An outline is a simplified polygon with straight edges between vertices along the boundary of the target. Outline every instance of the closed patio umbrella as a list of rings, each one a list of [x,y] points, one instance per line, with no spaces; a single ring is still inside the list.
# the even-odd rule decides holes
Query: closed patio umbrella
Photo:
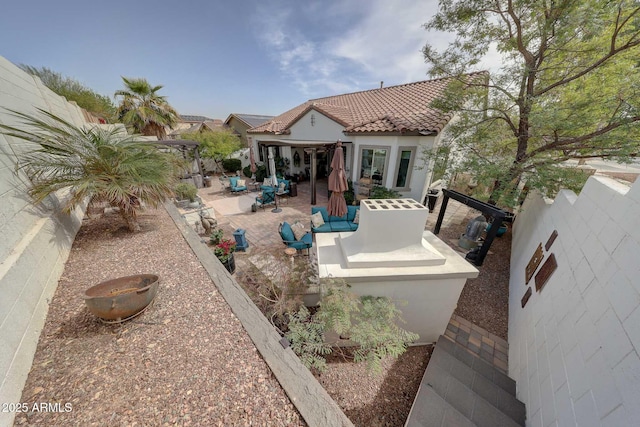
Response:
[[[250,149],[249,153],[250,157],[250,170],[252,174],[252,178],[255,179],[255,173],[257,169],[255,161],[254,151],[253,150],[253,146],[251,146]]]
[[[337,145],[331,164],[332,169],[328,179],[328,189],[332,192],[328,204],[328,213],[332,216],[344,216],[347,212],[347,207],[343,192],[348,191],[348,183],[344,169],[344,165],[342,144],[340,140],[338,140]]]
[[[268,156],[269,170],[271,178],[272,183],[273,187],[278,185],[278,183],[276,175],[276,170],[275,161],[273,153],[273,149],[272,147],[268,147]]]

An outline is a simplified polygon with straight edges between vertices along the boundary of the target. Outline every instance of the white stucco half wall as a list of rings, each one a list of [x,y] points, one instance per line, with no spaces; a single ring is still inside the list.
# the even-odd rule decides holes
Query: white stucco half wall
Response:
[[[26,190],[27,177],[16,171],[16,156],[24,147],[24,142],[0,134],[0,230],[2,237],[0,244],[0,403],[20,402],[22,392],[33,358],[46,315],[76,233],[80,226],[84,211],[80,207],[70,215],[60,215],[54,214],[58,199],[52,197],[46,206],[36,207],[30,203]],[[86,123],[81,109],[46,88],[39,79],[30,76],[0,56],[0,124],[17,125],[16,120],[6,109],[32,114],[39,108],[49,111],[77,125]],[[0,411],[0,426],[10,426],[13,422],[15,413]]]
[[[637,425],[640,412],[640,181],[630,187],[608,178],[590,177],[579,196],[569,191],[561,191],[554,201],[545,200],[538,195],[529,195],[515,223],[511,262],[509,318],[509,374],[517,383],[517,397],[527,405],[527,426],[577,425],[582,426],[618,426]],[[559,266],[539,293],[535,291],[534,278],[525,286],[525,269],[538,245],[542,243],[545,262],[553,252]],[[528,287],[532,287],[532,295],[525,307],[521,308],[521,299]],[[544,247],[554,229],[559,234],[547,252]]]

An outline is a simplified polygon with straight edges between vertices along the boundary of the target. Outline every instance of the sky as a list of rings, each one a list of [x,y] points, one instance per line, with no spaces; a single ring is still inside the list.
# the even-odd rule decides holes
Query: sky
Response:
[[[420,50],[428,42],[442,50],[451,39],[450,35],[427,32],[423,26],[437,10],[437,0],[260,0],[189,0],[177,1],[155,0],[115,0],[100,3],[74,0],[24,0],[4,2],[0,16],[0,55],[13,63],[47,68],[73,78],[100,94],[112,97],[115,91],[123,88],[121,77],[144,77],[153,85],[164,86],[159,92],[180,114],[199,115],[225,120],[231,113],[278,115],[310,99],[381,87],[381,80],[387,86],[429,79],[428,67]]]

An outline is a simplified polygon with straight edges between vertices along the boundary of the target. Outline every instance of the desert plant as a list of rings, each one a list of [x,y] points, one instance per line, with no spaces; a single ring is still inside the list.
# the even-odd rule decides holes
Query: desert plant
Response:
[[[289,330],[286,335],[287,339],[291,342],[291,348],[297,354],[301,361],[307,368],[321,372],[326,369],[326,363],[325,356],[331,353],[331,346],[325,342],[324,332],[326,328],[325,323],[316,316],[312,316],[308,309],[303,304],[297,312],[287,313]]]
[[[191,203],[195,201],[197,196],[197,189],[195,185],[188,183],[181,182],[175,185],[174,190],[175,197],[179,200],[184,200],[188,199]]]
[[[70,194],[62,203],[63,211],[69,213],[87,199],[96,202],[104,201],[118,208],[130,231],[141,230],[136,217],[143,204],[157,206],[172,196],[178,162],[177,156],[159,151],[154,145],[139,141],[137,136],[130,136],[116,128],[86,127],[80,128],[44,110],[39,110],[40,118],[10,110],[13,115],[21,121],[21,129],[1,124],[2,133],[27,141],[26,150],[17,156],[19,169],[23,170],[30,180],[28,191],[35,203],[39,203],[60,190],[68,189]]]
[[[222,229],[218,228],[214,229],[216,230],[213,230],[210,236],[210,242],[213,246],[218,245],[221,241],[223,237],[224,233]]]
[[[115,91],[115,97],[122,97],[117,112],[119,120],[130,128],[135,132],[144,135],[156,136],[159,140],[166,139],[166,134],[165,127],[172,128],[178,121],[178,113],[170,106],[165,97],[156,94],[163,86],[152,86],[143,78],[129,78],[121,77],[126,89]]]
[[[225,172],[235,173],[237,171],[241,169],[241,159],[232,158],[230,159],[223,159],[222,161],[222,165]]]

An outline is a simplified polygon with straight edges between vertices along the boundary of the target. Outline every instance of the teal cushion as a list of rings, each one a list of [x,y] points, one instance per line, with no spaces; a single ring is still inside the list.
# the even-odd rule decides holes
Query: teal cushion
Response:
[[[312,227],[312,231],[318,233],[332,232],[331,231],[331,224],[327,222],[328,223],[326,223],[319,227]]]
[[[237,186],[237,182],[239,178],[240,177],[230,177],[229,179],[231,188],[232,187],[236,187]]]
[[[349,222],[345,220],[346,221],[332,221],[329,223],[331,227],[331,231],[333,232],[337,232],[352,231],[351,227]]]
[[[352,231],[356,231],[358,228],[359,224],[353,223],[354,222],[349,222],[349,223],[351,230]]]
[[[286,222],[285,221],[282,225],[280,233],[283,240],[289,242],[293,242],[295,241],[295,237],[290,225]]]
[[[313,214],[317,212],[321,212],[323,219],[325,223],[329,222],[329,218],[328,213],[326,207],[312,207],[311,213]]]
[[[347,221],[352,222],[355,218],[356,213],[359,209],[359,207],[357,206],[348,206],[347,217]]]
[[[342,221],[346,222],[347,220],[347,214],[344,215],[339,217],[337,216],[329,216],[329,222],[337,222]]]

